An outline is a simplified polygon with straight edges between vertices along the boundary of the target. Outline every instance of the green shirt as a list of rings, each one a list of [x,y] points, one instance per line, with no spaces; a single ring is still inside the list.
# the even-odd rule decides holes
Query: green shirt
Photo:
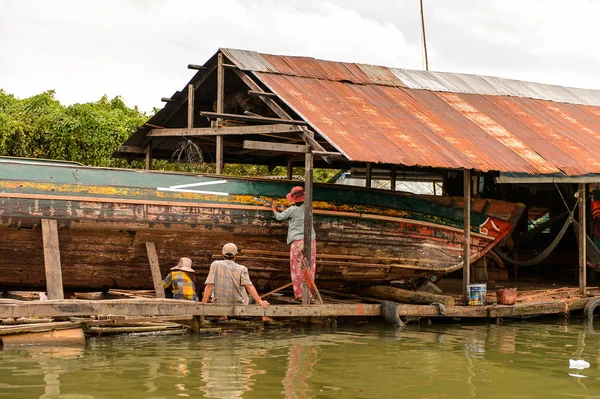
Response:
[[[276,212],[275,215],[276,220],[281,221],[289,220],[288,224],[288,228],[287,243],[290,244],[295,241],[304,239],[304,219],[305,205],[303,204],[299,206],[294,205],[281,212]],[[312,238],[315,239],[316,235],[313,227],[312,232]]]

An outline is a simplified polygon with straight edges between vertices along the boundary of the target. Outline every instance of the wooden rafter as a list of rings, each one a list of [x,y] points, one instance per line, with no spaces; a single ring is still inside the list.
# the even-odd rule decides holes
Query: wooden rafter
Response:
[[[271,134],[294,133],[302,132],[303,131],[294,125],[278,124],[269,124],[267,125],[239,126],[231,127],[190,128],[179,128],[153,129],[148,132],[146,136],[155,137],[184,136],[206,136],[229,135],[262,134]]]

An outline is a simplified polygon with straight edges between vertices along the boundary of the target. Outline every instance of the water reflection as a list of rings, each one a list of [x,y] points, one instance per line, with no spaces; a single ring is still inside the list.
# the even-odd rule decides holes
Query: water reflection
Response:
[[[288,352],[288,360],[285,377],[282,381],[286,399],[299,399],[310,398],[309,391],[310,387],[308,381],[312,374],[312,371],[316,363],[317,353],[316,347],[312,346],[304,346],[296,344],[291,346]]]
[[[403,397],[414,398],[490,398],[512,396],[520,398],[589,397],[600,394],[600,334],[582,324],[506,322],[500,325],[454,325],[410,326],[400,331],[376,324],[341,327],[337,329],[232,330],[218,336],[148,337],[121,337],[90,340],[84,348],[22,348],[0,351],[0,397],[21,398],[110,398],[114,397],[147,398],[203,397],[212,398],[312,398],[319,397],[352,398],[360,397],[371,398]],[[575,372],[569,369],[569,359],[587,360],[592,367]]]
[[[251,390],[255,382],[254,376],[266,373],[268,371],[258,369],[251,358],[266,356],[266,349],[254,349],[246,348],[243,344],[237,345],[238,341],[232,342],[229,340],[221,340],[217,345],[213,345],[210,349],[203,354],[201,378],[206,385],[200,389],[205,392],[205,397],[212,398],[238,398],[242,397],[243,393]]]

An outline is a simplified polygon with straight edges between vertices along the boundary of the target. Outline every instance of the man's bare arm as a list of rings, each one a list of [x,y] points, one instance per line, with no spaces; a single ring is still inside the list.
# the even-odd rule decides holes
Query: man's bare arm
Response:
[[[203,294],[202,303],[208,303],[208,299],[209,299],[214,287],[214,284],[206,284],[204,290]]]
[[[245,287],[249,294],[254,298],[255,302],[261,306],[265,309],[269,307],[269,303],[266,301],[261,299],[258,293],[255,288],[252,284],[246,284]]]

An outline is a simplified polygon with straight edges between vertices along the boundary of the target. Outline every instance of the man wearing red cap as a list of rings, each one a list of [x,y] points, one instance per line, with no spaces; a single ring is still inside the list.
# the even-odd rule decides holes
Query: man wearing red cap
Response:
[[[272,207],[275,217],[279,221],[283,221],[288,220],[288,229],[287,242],[290,246],[290,269],[293,289],[296,300],[302,300],[302,287],[303,277],[301,265],[304,243],[304,217],[305,207],[304,203],[305,195],[303,188],[298,186],[292,188],[291,192],[285,196],[292,204],[289,208],[281,212],[277,211],[277,204],[273,202]],[[314,281],[316,267],[316,245],[314,228],[312,228],[311,263],[311,274]]]

